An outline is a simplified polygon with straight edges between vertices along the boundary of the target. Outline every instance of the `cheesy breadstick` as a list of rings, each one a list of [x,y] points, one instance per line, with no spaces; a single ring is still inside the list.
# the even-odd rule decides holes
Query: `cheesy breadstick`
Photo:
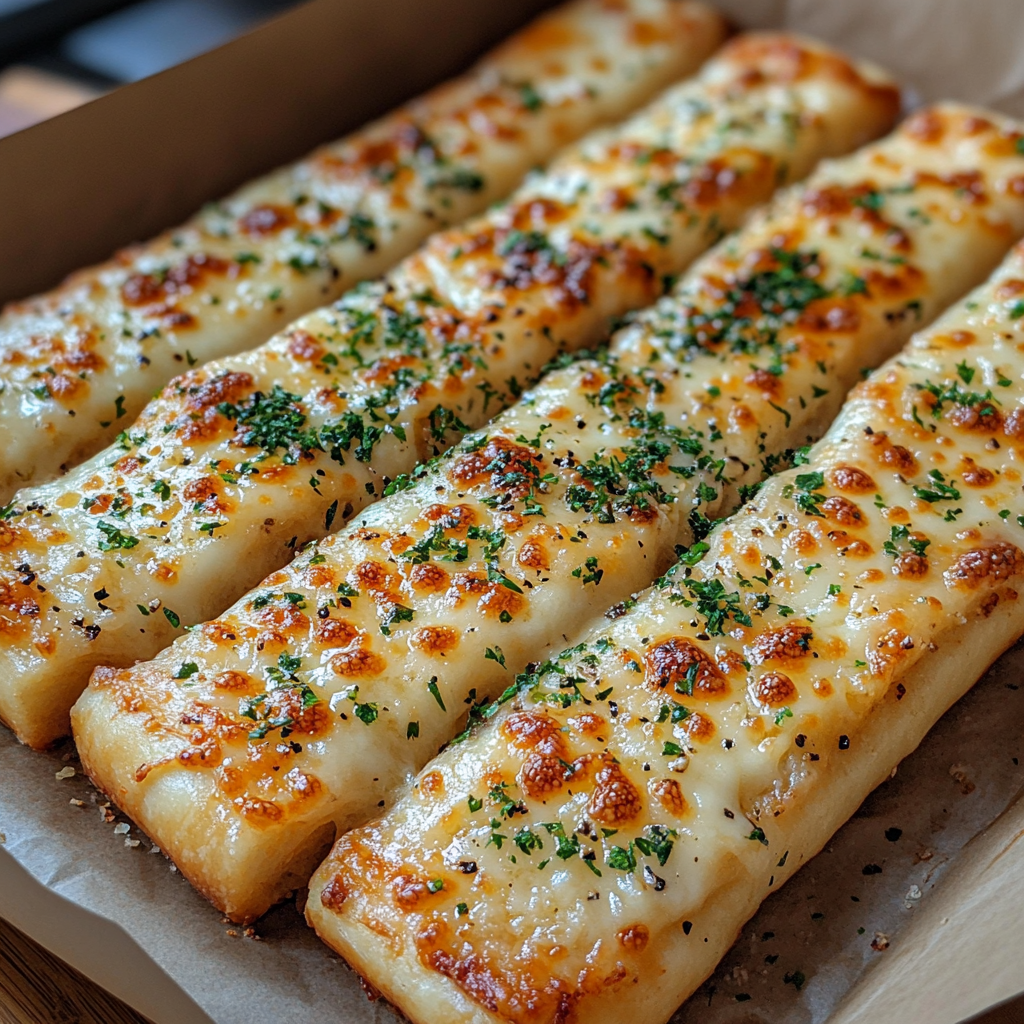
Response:
[[[34,574],[33,590],[56,588],[59,599],[10,606],[11,626],[0,635],[0,715],[30,744],[48,743],[67,729],[67,712],[97,664],[127,664],[156,653],[175,636],[179,625],[211,618],[291,557],[297,545],[337,527],[395,478],[496,414],[557,352],[603,341],[610,319],[654,299],[673,275],[790,175],[802,176],[818,158],[876,133],[892,119],[897,91],[873,71],[860,72],[835,52],[784,35],[742,37],[726,48],[696,80],[673,89],[626,125],[594,137],[480,220],[439,235],[385,278],[304,319],[259,350],[206,366],[172,382],[116,444],[54,484],[20,492],[7,520],[10,540],[0,550],[0,584],[17,587],[27,571]]]
[[[1024,451],[1024,248],[1018,248],[989,281],[856,389],[832,428],[803,464],[770,480],[745,508],[714,531],[703,553],[679,563],[626,614],[569,637],[572,647],[517,680],[519,691],[487,724],[443,753],[384,818],[342,837],[311,885],[307,914],[321,935],[415,1024],[613,1024],[660,1024],[709,974],[762,900],[818,851],[952,703],[1024,632],[1024,508],[1020,462]]]
[[[171,231],[71,277],[54,291],[7,307],[0,316],[0,505],[8,501],[17,487],[50,479],[102,448],[130,424],[156,390],[192,365],[254,347],[298,316],[387,269],[440,227],[461,220],[507,194],[528,170],[597,125],[623,117],[676,78],[693,72],[723,38],[723,19],[703,5],[682,0],[578,0],[542,17],[490,54],[470,72],[342,140],[319,149],[304,160],[255,181]]]
[[[525,663],[560,645],[592,617],[649,583],[672,562],[674,545],[694,541],[791,447],[824,430],[865,360],[878,362],[981,267],[994,265],[1012,232],[1024,229],[1024,201],[1012,185],[1024,170],[1010,123],[981,122],[978,112],[945,107],[915,119],[892,137],[846,160],[827,165],[695,266],[673,294],[614,338],[609,354],[555,371],[494,423],[394,485],[394,494],[366,510],[346,530],[308,549],[220,617],[199,627],[151,662],[123,670],[100,668],[74,712],[75,735],[84,765],[97,783],[149,833],[201,890],[233,917],[250,920],[298,884],[332,832],[370,818],[450,736],[468,711],[482,715]],[[973,199],[964,192],[963,175],[974,175]],[[945,182],[935,170],[959,166]]]

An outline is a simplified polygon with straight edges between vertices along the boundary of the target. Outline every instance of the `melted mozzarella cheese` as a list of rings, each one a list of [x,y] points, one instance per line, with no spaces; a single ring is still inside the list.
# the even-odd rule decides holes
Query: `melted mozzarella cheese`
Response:
[[[507,205],[462,228],[440,234],[388,276],[303,319],[258,351],[210,365],[173,381],[115,445],[53,484],[21,492],[9,520],[12,541],[0,550],[0,580],[16,586],[27,565],[53,599],[22,607],[0,638],[0,712],[29,743],[47,743],[67,729],[67,713],[96,664],[127,664],[153,655],[175,636],[180,623],[208,620],[293,556],[295,546],[337,527],[394,479],[494,415],[558,352],[603,341],[609,320],[658,296],[664,284],[788,175],[801,176],[821,157],[878,133],[894,116],[896,89],[830,51],[783,36],[751,36],[733,42],[699,79],[673,89],[624,127],[597,135],[519,191]]]
[[[308,914],[320,933],[414,1022],[500,1022],[664,1021],[711,971],[760,902],[811,857],[1000,653],[1024,633],[1024,516],[1021,495],[1024,442],[1024,247],[1019,247],[988,282],[854,390],[838,419],[803,464],[771,479],[744,508],[713,531],[703,557],[680,561],[624,615],[569,637],[574,646],[519,680],[522,691],[485,726],[441,755],[386,817],[342,838],[311,886]]]
[[[240,190],[173,231],[119,254],[109,263],[77,273],[52,293],[8,306],[0,318],[0,503],[7,501],[16,487],[47,480],[99,450],[130,424],[156,390],[187,367],[255,346],[299,315],[388,268],[441,226],[460,221],[508,193],[529,169],[602,122],[620,118],[677,77],[693,72],[723,38],[722,18],[700,4],[667,0],[630,0],[624,3],[578,0],[528,26],[466,74],[366,128]]]
[[[78,749],[91,776],[158,841],[202,891],[233,916],[250,919],[303,879],[325,836],[370,818],[453,732],[470,705],[481,716],[529,660],[558,647],[595,615],[644,586],[672,562],[675,543],[693,541],[788,449],[825,428],[865,359],[879,359],[906,339],[918,314],[928,316],[1005,251],[1011,233],[1024,231],[1024,202],[1013,185],[1024,170],[1011,126],[959,108],[940,108],[912,121],[897,134],[847,160],[828,165],[699,262],[673,294],[615,337],[608,355],[558,369],[494,423],[404,479],[342,532],[308,550],[217,619],[175,643],[154,661],[125,670],[99,669],[74,713]],[[976,199],[934,172],[952,162],[976,181]],[[557,758],[538,765],[537,788],[560,781]],[[937,121],[943,139],[921,142],[920,131]],[[559,677],[571,704],[576,669]]]

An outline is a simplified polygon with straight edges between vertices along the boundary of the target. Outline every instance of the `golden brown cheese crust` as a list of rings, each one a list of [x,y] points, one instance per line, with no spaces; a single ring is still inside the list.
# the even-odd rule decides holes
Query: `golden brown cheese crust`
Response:
[[[55,484],[21,492],[8,520],[20,538],[0,553],[0,579],[19,579],[25,564],[48,589],[69,578],[72,585],[0,641],[10,686],[23,694],[0,703],[3,715],[29,743],[47,743],[67,729],[66,714],[95,664],[126,664],[154,654],[174,636],[178,625],[210,618],[291,557],[297,545],[337,527],[396,478],[497,413],[560,351],[601,342],[611,319],[658,296],[664,284],[789,175],[802,176],[819,157],[878,133],[891,119],[897,92],[868,71],[861,78],[837,56],[784,35],[737,41],[714,60],[699,79],[675,88],[625,126],[596,135],[519,191],[508,204],[461,228],[439,234],[382,281],[356,289],[333,306],[309,315],[257,351],[192,371],[169,384],[117,443]]]
[[[920,314],[928,317],[983,265],[995,263],[1011,231],[1024,228],[1020,198],[974,217],[956,187],[912,184],[936,162],[982,165],[993,197],[1024,162],[986,163],[983,154],[1004,129],[974,130],[975,112],[946,108],[947,147],[923,147],[907,130],[823,169],[698,263],[671,295],[614,337],[609,355],[555,369],[523,400],[443,457],[422,466],[341,533],[310,549],[215,621],[207,623],[146,665],[98,671],[74,714],[78,747],[93,778],[169,851],[189,877],[233,916],[253,917],[298,880],[291,861],[311,850],[320,831],[364,821],[452,733],[467,709],[482,716],[521,667],[645,584],[672,560],[674,544],[700,539],[713,517],[735,506],[739,491],[778,465],[781,453],[824,429],[863,362],[895,350]],[[541,721],[516,730],[515,742],[525,755],[516,785],[536,798],[564,787],[564,761],[595,782],[593,813],[605,828],[624,827],[645,799],[611,762],[596,755],[608,721],[601,715],[581,714],[576,724],[589,745],[574,752]],[[686,639],[666,638],[643,653],[622,653],[622,663],[662,692],[686,685],[710,699],[727,696],[744,655],[713,655]],[[764,701],[784,707],[811,639],[805,625],[788,624],[759,638],[746,659],[765,666]],[[851,506],[841,511],[851,540],[867,478],[850,464],[836,470]],[[809,199],[826,191],[861,199],[808,215]],[[666,775],[656,796],[669,807],[686,808],[687,795]],[[860,326],[822,330],[814,309],[824,305]],[[714,719],[695,711],[686,725],[696,739],[714,736]],[[752,367],[773,367],[770,398],[747,383]],[[719,429],[742,399],[746,411],[741,428]],[[805,528],[798,550],[819,543]],[[699,339],[687,332],[703,323],[710,334]]]
[[[414,1021],[512,1022],[520,1024],[665,1020],[708,974],[760,901],[806,861],[993,658],[1023,633],[1024,521],[1020,503],[1024,405],[1024,247],[1018,247],[989,281],[853,391],[840,416],[803,464],[777,476],[619,618],[569,638],[575,645],[519,680],[520,693],[489,722],[427,766],[413,789],[383,819],[343,837],[312,883],[308,912],[316,928]],[[559,762],[541,791],[529,786],[530,763],[552,750]],[[835,499],[852,513],[840,531],[827,507]],[[420,894],[410,907],[397,898],[406,891]]]
[[[156,389],[192,365],[253,347],[298,316],[396,263],[433,231],[478,212],[508,193],[526,172],[598,124],[622,117],[671,81],[695,70],[723,38],[722,18],[704,6],[680,0],[579,0],[537,20],[460,78],[438,88],[370,126],[240,190],[173,231],[122,252],[106,264],[76,273],[53,292],[9,306],[0,316],[0,503],[7,502],[16,487],[47,480],[96,452],[130,424]]]

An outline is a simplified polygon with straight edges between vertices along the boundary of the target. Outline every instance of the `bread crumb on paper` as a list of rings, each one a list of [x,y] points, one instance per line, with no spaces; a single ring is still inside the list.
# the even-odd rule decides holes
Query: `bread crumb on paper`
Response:
[[[67,765],[55,773],[55,778],[59,781],[71,778],[76,775],[76,770],[73,766]]]
[[[974,792],[976,787],[974,782],[969,778],[965,765],[957,763],[950,766],[949,770],[949,774],[953,781],[959,785],[962,795],[967,796]]]

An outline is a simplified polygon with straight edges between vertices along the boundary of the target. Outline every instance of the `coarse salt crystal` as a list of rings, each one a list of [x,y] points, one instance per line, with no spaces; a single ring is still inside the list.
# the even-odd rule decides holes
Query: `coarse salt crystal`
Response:
[[[124,835],[130,832],[131,826],[127,823],[122,822],[115,825],[113,830],[114,834]]]

